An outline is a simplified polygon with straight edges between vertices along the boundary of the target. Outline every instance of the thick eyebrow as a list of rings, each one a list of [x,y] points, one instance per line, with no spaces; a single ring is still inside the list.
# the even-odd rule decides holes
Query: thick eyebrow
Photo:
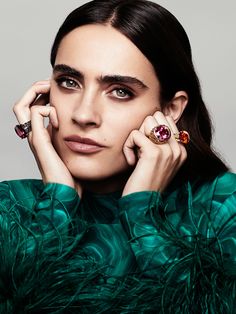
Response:
[[[102,77],[98,80],[101,81],[103,83],[113,83],[122,84],[120,83],[135,85],[141,89],[146,89],[148,88],[143,82],[138,79],[134,77],[129,76],[115,75],[106,75]]]
[[[84,79],[84,75],[79,71],[67,65],[63,64],[58,64],[54,66],[53,70],[53,74],[56,74],[58,72],[63,74],[70,75],[78,79],[82,80]]]
[[[129,76],[117,75],[106,75],[99,78],[98,77],[98,82],[106,84],[113,83],[122,84],[120,83],[135,85],[141,89],[147,89],[148,87],[140,80],[134,77]],[[54,74],[58,72],[61,73],[68,74],[66,75],[71,75],[76,78],[83,81],[84,80],[84,76],[80,71],[76,70],[76,69],[64,64],[58,64],[54,66],[53,71]]]

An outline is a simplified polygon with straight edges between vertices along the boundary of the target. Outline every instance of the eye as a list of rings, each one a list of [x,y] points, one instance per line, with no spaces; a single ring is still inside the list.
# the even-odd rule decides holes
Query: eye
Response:
[[[131,91],[125,88],[122,88],[121,87],[113,89],[111,93],[112,95],[113,96],[120,99],[128,99],[133,97],[134,95]]]
[[[70,78],[64,77],[60,77],[55,79],[58,85],[64,88],[69,89],[77,89],[81,87],[79,85],[74,79]]]

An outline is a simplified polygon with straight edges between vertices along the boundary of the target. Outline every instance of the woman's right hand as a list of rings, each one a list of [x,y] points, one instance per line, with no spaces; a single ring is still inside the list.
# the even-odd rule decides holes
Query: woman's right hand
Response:
[[[21,99],[21,100],[14,105],[13,110],[19,123],[22,124],[30,120],[31,122],[32,130],[28,136],[28,142],[37,162],[44,183],[57,183],[64,184],[76,189],[81,198],[82,188],[73,178],[70,172],[53,147],[51,139],[51,128],[58,128],[58,121],[55,108],[51,106],[45,106],[49,103],[50,80],[45,80],[34,83]],[[44,118],[49,117],[49,124],[47,128],[44,125]]]

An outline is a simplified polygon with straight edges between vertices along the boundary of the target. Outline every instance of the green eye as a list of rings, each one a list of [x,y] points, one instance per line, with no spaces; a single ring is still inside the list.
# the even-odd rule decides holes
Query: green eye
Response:
[[[133,95],[133,94],[130,90],[123,88],[117,88],[112,91],[113,96],[117,97],[115,98],[123,99],[127,99],[132,97]]]
[[[74,80],[70,78],[62,77],[61,78],[57,78],[56,81],[58,85],[64,88],[69,89],[77,89],[79,88],[79,84]]]
[[[124,90],[120,89],[118,90],[117,91],[117,96],[120,97],[126,97],[127,95],[127,94]]]
[[[78,84],[73,80],[69,79],[66,79],[64,83],[65,83],[66,87],[70,87],[68,88],[73,87],[73,88],[77,87]]]

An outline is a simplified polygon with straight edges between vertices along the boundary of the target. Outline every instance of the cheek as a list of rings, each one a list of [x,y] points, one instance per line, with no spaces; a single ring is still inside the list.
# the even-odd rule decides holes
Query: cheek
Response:
[[[56,110],[58,116],[60,109],[59,111],[60,106],[58,106],[60,102],[60,98],[58,94],[54,88],[53,87],[52,85],[50,92],[50,106],[54,107]]]
[[[49,100],[50,98],[50,104],[53,105],[57,102],[56,101],[59,97],[56,87],[54,82],[52,80],[51,84],[50,95]]]
[[[113,123],[110,127],[111,132],[109,137],[110,137],[112,143],[116,143],[115,147],[116,147],[117,151],[119,151],[123,149],[123,145],[132,131],[140,129],[141,126],[143,122],[147,115],[151,114],[150,113],[142,112],[136,113],[138,112],[133,112],[132,114],[130,113],[123,116],[123,118],[114,120],[113,118]]]
[[[67,116],[68,116],[69,111],[68,110],[68,106],[66,106],[66,102],[60,93],[59,93],[52,88],[50,94],[50,105],[54,107],[56,109],[57,117],[59,122],[59,126],[64,123],[62,122],[65,121]]]
[[[52,129],[52,142],[54,147],[59,154],[61,150],[63,151],[62,143],[61,142],[61,138],[63,135],[63,131],[65,128],[63,126],[67,119],[68,111],[67,109],[66,111],[66,106],[62,104],[64,104],[63,97],[61,97],[57,91],[57,90],[52,87],[50,93],[50,105],[54,107],[56,110],[57,117],[59,124],[59,129]]]
[[[133,130],[138,129],[140,128],[146,117],[151,115],[151,116],[156,112],[157,108],[157,106],[147,107],[148,106],[144,107],[143,105],[140,106],[143,106],[142,110],[137,110],[127,115],[126,116],[123,120],[122,123],[122,128],[123,128],[129,133]]]
[[[118,134],[120,134],[120,144],[124,144],[130,133],[134,130],[139,130],[147,116],[152,116],[156,111],[161,109],[153,102],[149,102],[154,105],[152,105],[146,106],[142,104],[140,104],[140,109],[142,110],[136,110],[126,115],[122,120],[120,124],[120,127],[116,128],[118,129]],[[119,141],[119,139],[116,140]]]

